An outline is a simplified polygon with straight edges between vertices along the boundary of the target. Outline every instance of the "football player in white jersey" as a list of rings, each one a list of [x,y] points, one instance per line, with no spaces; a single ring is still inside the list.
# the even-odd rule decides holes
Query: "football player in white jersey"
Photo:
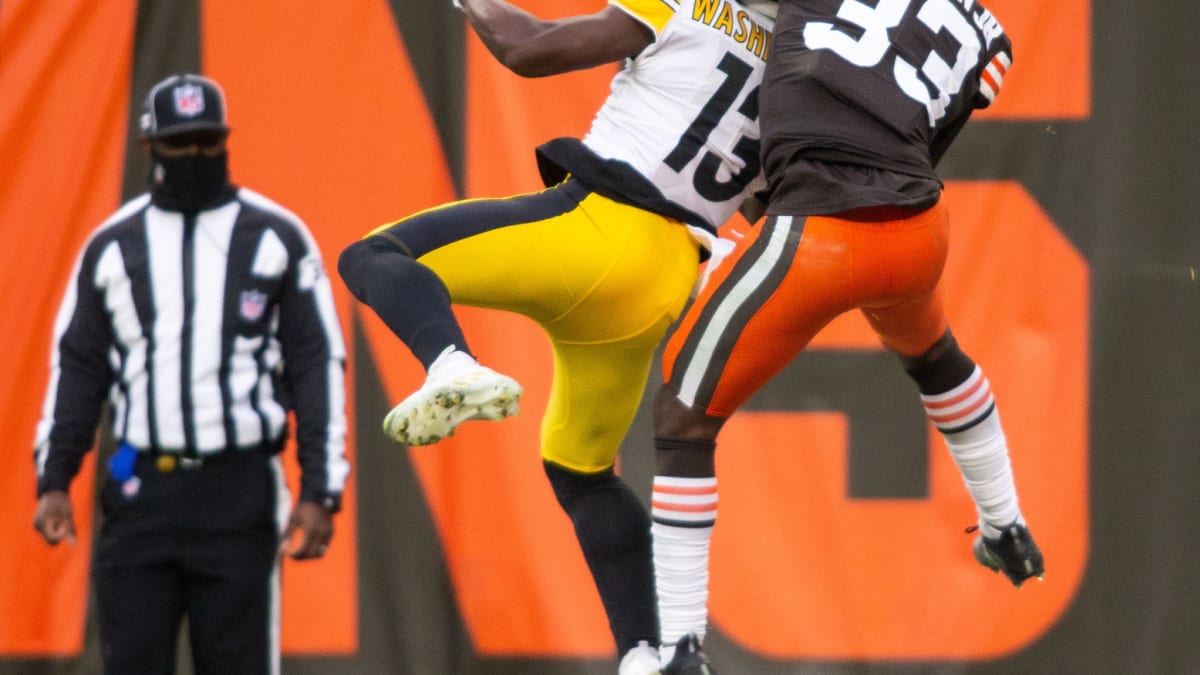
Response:
[[[545,328],[555,355],[554,376],[541,432],[541,457],[554,494],[571,521],[605,609],[620,658],[619,675],[659,673],[660,630],[647,508],[613,470],[619,446],[639,406],[655,350],[670,324],[678,317],[697,281],[698,262],[722,252],[715,232],[739,208],[753,221],[762,205],[752,196],[764,187],[759,160],[757,94],[770,44],[773,18],[733,0],[614,0],[594,14],[545,21],[502,0],[462,0],[462,10],[480,38],[498,60],[518,75],[536,77],[623,61],[607,98],[584,139],[558,138],[539,146],[535,156],[546,188],[515,197],[462,201],[427,210],[378,228],[342,252],[338,269],[351,292],[375,311],[427,369],[427,382],[386,416],[383,429],[394,440],[409,445],[432,444],[452,434],[459,423],[475,419],[499,420],[516,412],[522,389],[514,380],[475,362],[450,303],[501,309],[527,315]],[[693,643],[663,669],[667,673],[710,673],[705,657]]]

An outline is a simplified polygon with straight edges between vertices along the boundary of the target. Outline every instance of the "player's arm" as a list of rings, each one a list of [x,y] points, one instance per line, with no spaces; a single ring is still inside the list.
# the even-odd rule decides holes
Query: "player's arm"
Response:
[[[544,20],[503,0],[460,0],[467,19],[485,45],[498,61],[516,74],[526,77],[543,77],[619,61],[635,56],[654,40],[653,32],[626,13],[610,5],[595,13],[553,20]]]

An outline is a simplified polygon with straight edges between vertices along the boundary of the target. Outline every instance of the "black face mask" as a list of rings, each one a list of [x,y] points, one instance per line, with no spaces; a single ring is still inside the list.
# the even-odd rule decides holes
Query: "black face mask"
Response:
[[[222,199],[230,186],[228,176],[227,151],[212,156],[199,153],[175,157],[164,157],[151,150],[152,165],[150,180],[150,188],[155,204],[167,209],[193,212],[214,205]]]

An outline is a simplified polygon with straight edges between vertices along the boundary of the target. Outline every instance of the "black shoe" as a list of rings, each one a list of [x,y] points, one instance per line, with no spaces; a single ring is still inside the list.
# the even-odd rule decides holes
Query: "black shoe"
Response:
[[[675,653],[670,663],[661,670],[661,675],[716,675],[716,671],[711,666],[706,656],[702,650],[700,640],[695,634],[689,633],[678,641]]]
[[[979,563],[997,572],[1003,572],[1018,589],[1028,578],[1037,577],[1040,581],[1044,576],[1044,567],[1043,556],[1026,526],[1014,523],[1002,530],[1001,536],[997,539],[992,539],[979,535],[974,542],[974,555]]]

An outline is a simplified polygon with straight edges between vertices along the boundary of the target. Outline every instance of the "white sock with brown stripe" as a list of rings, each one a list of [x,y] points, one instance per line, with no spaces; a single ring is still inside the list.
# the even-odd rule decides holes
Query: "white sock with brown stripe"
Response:
[[[1024,524],[1018,503],[1005,436],[989,383],[977,365],[970,377],[960,385],[945,393],[921,396],[928,418],[941,433],[975,503],[982,533],[989,538],[999,538],[1001,529],[1015,521]]]
[[[685,478],[655,475],[652,498],[652,518],[653,550],[660,615],[662,644],[661,649],[662,663],[667,664],[674,655],[676,644],[685,634],[693,633],[703,641],[707,622],[708,573],[710,543],[717,512],[717,482],[715,477],[699,478]]]

